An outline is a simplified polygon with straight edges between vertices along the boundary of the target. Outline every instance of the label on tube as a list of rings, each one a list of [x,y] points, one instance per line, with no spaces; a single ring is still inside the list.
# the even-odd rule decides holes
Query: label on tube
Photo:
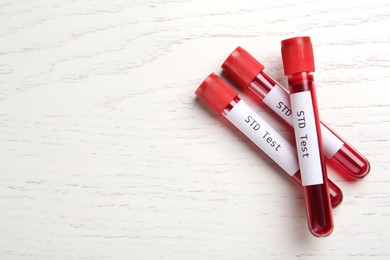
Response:
[[[324,153],[326,157],[330,158],[334,156],[340,149],[344,144],[339,138],[337,138],[335,134],[334,134],[326,127],[321,123],[320,126],[321,126],[321,130],[323,143]]]
[[[265,97],[263,100],[264,103],[276,113],[285,121],[293,127],[293,121],[291,108],[290,101],[290,97],[288,93],[278,85],[275,85]],[[321,123],[321,129],[324,147],[324,154],[329,158],[333,157],[337,152],[344,144],[340,139],[336,137],[333,133]]]
[[[290,96],[292,107],[292,117],[293,119],[295,136],[298,153],[298,157],[302,181],[302,186],[307,186],[319,184],[323,184],[323,180],[320,157],[317,135],[317,131],[315,125],[315,120],[311,94],[308,90],[303,92],[295,93]]]
[[[279,86],[275,85],[264,98],[263,102],[275,112],[288,123],[292,126],[293,124],[291,113],[290,98],[289,94],[285,91]]]
[[[263,151],[284,170],[291,176],[297,172],[299,168],[296,149],[265,121],[254,112],[246,103],[241,100],[227,113],[226,118],[232,123]]]

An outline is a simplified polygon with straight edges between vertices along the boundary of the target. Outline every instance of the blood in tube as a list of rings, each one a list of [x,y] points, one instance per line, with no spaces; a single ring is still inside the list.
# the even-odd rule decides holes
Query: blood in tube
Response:
[[[284,87],[268,74],[264,70],[264,66],[246,51],[243,48],[239,47],[232,52],[221,67],[243,88],[247,88],[260,98],[269,107],[291,126],[293,125],[289,93]],[[321,129],[324,147],[324,152],[328,163],[340,173],[345,178],[349,180],[361,179],[369,173],[370,169],[370,165],[367,159],[355,149],[339,135],[323,123],[321,123]]]
[[[301,180],[301,175],[299,169],[296,148],[292,145],[263,119],[252,110],[244,101],[240,99],[235,91],[226,84],[223,80],[212,72],[203,82],[196,91],[195,94],[208,106],[216,113],[223,116],[237,128],[249,139],[283,169],[297,184],[302,185]],[[330,198],[333,208],[340,204],[343,198],[342,191],[334,183],[329,180],[329,190]]]
[[[290,96],[291,108],[296,145],[302,181],[305,197],[309,228],[314,235],[321,237],[328,236],[333,230],[333,220],[327,180],[327,172],[322,143],[322,139],[318,109],[313,75],[310,73],[315,72],[313,52],[310,37],[296,37],[288,39],[282,41],[282,57],[285,75],[288,76],[288,81],[290,89]]]

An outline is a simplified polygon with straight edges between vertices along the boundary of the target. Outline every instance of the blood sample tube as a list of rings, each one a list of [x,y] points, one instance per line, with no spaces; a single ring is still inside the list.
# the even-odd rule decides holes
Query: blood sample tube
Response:
[[[301,172],[302,183],[304,190],[309,227],[313,234],[317,236],[327,236],[333,231],[333,221],[332,212],[328,189],[327,174],[323,150],[321,130],[315,90],[314,79],[311,73],[315,71],[313,52],[311,42],[309,37],[296,37],[282,41],[282,57],[285,75],[288,76],[288,81],[290,89],[290,98],[296,146],[298,155],[298,160]]]
[[[264,66],[243,49],[238,46],[223,63],[222,67],[241,87],[249,89],[262,100],[269,107],[291,126],[293,125],[289,95],[288,91],[274,79],[264,71]],[[329,164],[335,168],[345,179],[360,179],[367,175],[370,169],[370,165],[367,159],[336,133],[323,123],[321,123],[321,129],[325,155]]]
[[[211,73],[198,88],[195,93],[203,102],[219,115],[223,116],[229,121],[284,170],[288,175],[292,177],[295,182],[301,186],[301,178],[297,158],[297,153],[295,148],[263,119],[252,110],[244,101],[240,99],[235,91],[226,84],[223,80],[213,73]],[[330,198],[333,208],[340,204],[343,198],[342,191],[333,182],[329,180],[329,190]]]

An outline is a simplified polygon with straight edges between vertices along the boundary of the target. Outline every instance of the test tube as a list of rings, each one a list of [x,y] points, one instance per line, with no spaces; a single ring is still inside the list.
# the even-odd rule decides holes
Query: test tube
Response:
[[[212,73],[204,80],[195,93],[202,101],[216,113],[223,116],[229,121],[247,137],[251,141],[267,155],[287,173],[298,184],[302,186],[301,178],[297,158],[297,153],[295,147],[291,144],[254,111],[242,100],[238,96],[236,92],[231,88],[218,76]],[[340,204],[343,198],[342,191],[329,179],[329,190],[330,198],[333,208]]]
[[[302,183],[304,190],[309,227],[312,233],[317,236],[328,236],[333,230],[333,220],[327,180],[327,171],[324,157],[320,124],[315,88],[314,79],[311,73],[315,71],[313,52],[310,37],[296,37],[288,39],[282,41],[282,57],[285,75],[288,76],[288,82],[290,89],[290,98],[294,132],[299,164],[301,172]]]
[[[289,93],[286,89],[273,78],[264,71],[264,66],[243,49],[239,47],[232,52],[221,67],[243,88],[247,88],[260,98],[270,108],[285,121],[291,126],[293,125]],[[370,165],[367,159],[355,149],[339,135],[323,123],[321,123],[321,129],[324,147],[324,152],[328,162],[333,168],[345,178],[349,180],[362,178],[367,175],[370,170]]]

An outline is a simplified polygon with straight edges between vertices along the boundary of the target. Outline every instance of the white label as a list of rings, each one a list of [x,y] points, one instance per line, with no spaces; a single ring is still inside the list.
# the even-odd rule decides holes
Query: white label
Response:
[[[232,110],[227,113],[226,118],[232,123],[263,151],[284,170],[291,176],[297,172],[299,168],[297,157],[296,149],[284,138],[264,120],[259,116],[243,101],[239,101],[232,109]]]
[[[264,96],[263,102],[270,108],[280,116],[285,121],[293,127],[293,123],[291,115],[292,114],[290,102],[290,97],[288,93],[279,86],[275,85],[265,97]]]
[[[263,100],[264,103],[281,117],[285,121],[292,126],[293,126],[292,112],[290,102],[290,97],[288,93],[281,87],[279,85],[275,85],[265,97]],[[340,139],[321,123],[321,129],[324,148],[324,153],[326,157],[331,158],[344,144]]]
[[[323,179],[319,148],[317,132],[315,125],[315,120],[311,94],[308,90],[304,92],[295,93],[290,96],[292,108],[292,114],[296,144],[297,148],[299,165],[301,173],[302,183],[303,186],[315,185],[323,183]]]
[[[326,127],[321,123],[321,131],[323,143],[325,157],[330,158],[334,156],[340,149],[344,144],[341,140]]]

